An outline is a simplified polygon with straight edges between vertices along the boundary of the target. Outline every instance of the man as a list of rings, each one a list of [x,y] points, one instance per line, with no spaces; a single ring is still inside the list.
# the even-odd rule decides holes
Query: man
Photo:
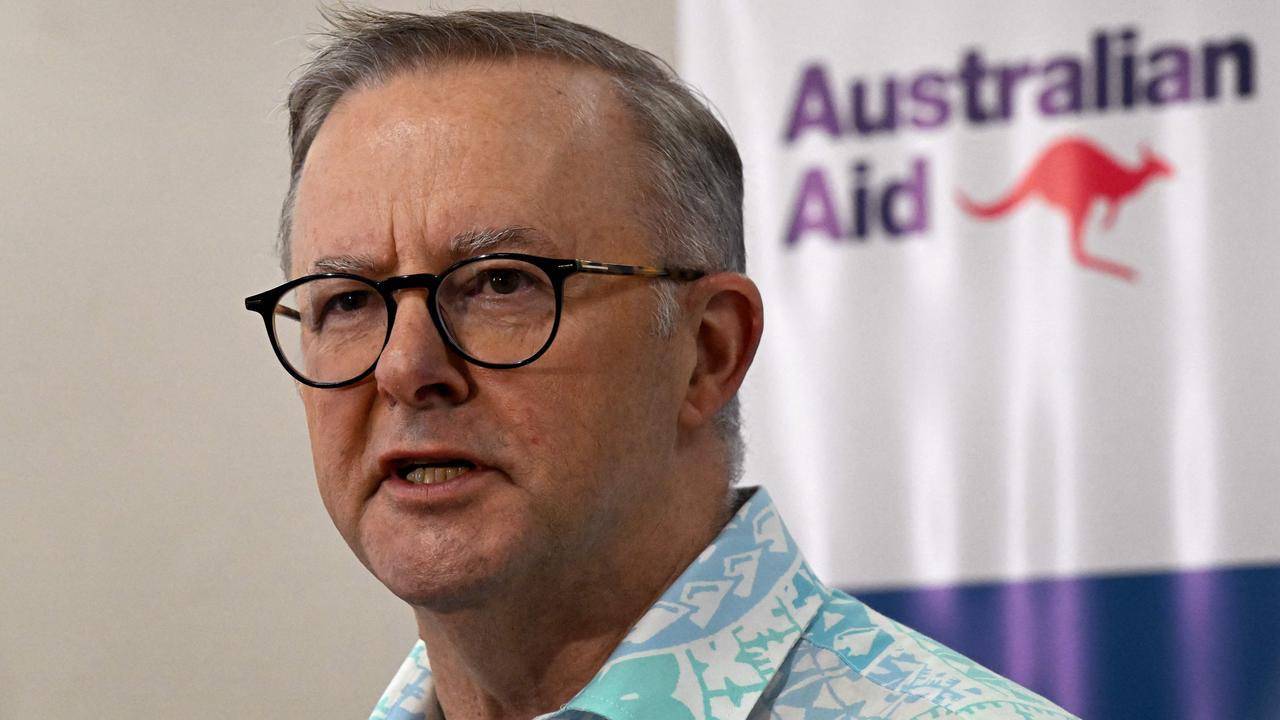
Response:
[[[282,261],[291,282],[245,301],[265,319],[277,356],[300,383],[322,500],[345,541],[374,575],[415,610],[420,640],[372,713],[374,718],[626,718],[1047,717],[1068,717],[1056,707],[821,585],[808,571],[764,491],[732,489],[740,458],[735,396],[763,331],[761,298],[743,271],[741,162],[727,132],[672,74],[647,54],[586,27],[536,14],[473,12],[434,17],[346,9],[330,14],[331,33],[290,93],[293,177],[282,217]]]

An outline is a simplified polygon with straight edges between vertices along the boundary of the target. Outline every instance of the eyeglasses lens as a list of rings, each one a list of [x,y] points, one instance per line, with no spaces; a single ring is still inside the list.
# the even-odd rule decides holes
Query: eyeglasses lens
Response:
[[[538,267],[523,261],[508,259],[489,259],[466,264],[458,267],[444,278],[438,290],[436,301],[442,323],[459,349],[476,360],[493,364],[517,364],[537,354],[548,342],[554,327],[556,315],[556,291],[551,279]]]
[[[384,300],[373,286],[357,280],[342,278],[319,278],[297,286],[281,297],[273,316],[276,341],[287,362],[297,372],[311,381],[322,383],[344,382],[360,375],[373,365],[381,352],[386,336],[388,313]]]

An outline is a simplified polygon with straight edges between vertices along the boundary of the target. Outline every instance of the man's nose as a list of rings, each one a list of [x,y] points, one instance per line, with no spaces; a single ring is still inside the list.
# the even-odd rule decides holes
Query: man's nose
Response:
[[[393,404],[404,404],[410,407],[426,407],[437,404],[453,405],[463,402],[470,395],[470,386],[464,360],[447,346],[429,315],[426,292],[405,292],[398,299],[396,314],[390,336],[373,373],[380,392]]]

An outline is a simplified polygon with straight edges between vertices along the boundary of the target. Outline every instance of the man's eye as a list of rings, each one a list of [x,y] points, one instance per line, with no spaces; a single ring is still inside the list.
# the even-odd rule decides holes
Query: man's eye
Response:
[[[334,294],[323,301],[320,305],[319,312],[313,316],[313,327],[318,330],[331,323],[347,323],[362,318],[373,302],[372,292],[364,290],[354,290]]]
[[[341,294],[330,300],[328,310],[342,312],[352,312],[366,307],[369,303],[368,292],[362,291],[357,292],[350,292]]]
[[[528,274],[522,271],[513,269],[494,269],[485,271],[481,278],[481,292],[490,291],[503,295],[510,294],[530,285],[532,280]]]

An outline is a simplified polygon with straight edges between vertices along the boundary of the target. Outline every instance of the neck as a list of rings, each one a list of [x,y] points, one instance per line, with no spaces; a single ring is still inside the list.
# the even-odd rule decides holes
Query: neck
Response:
[[[448,720],[490,720],[525,719],[559,709],[590,682],[637,621],[715,537],[729,517],[722,483],[711,477],[682,477],[678,485],[698,491],[674,500],[661,518],[642,518],[634,530],[622,533],[609,548],[593,548],[591,557],[564,567],[540,567],[538,576],[515,579],[477,605],[444,611],[415,607],[420,634],[427,646],[437,697]]]
[[[441,618],[424,611],[418,611],[419,630],[428,647],[437,697],[449,720],[530,718],[559,708],[591,680],[629,628],[621,619],[571,617],[539,602],[536,607],[498,609],[492,606],[455,612]]]

